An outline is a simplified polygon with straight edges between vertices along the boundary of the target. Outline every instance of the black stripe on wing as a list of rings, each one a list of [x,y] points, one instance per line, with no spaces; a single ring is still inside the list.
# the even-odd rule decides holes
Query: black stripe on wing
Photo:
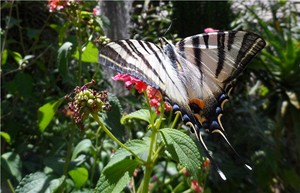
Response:
[[[142,60],[146,65],[148,68],[150,70],[159,78],[160,82],[164,82],[161,78],[156,70],[156,69],[153,68],[150,63],[145,56],[145,55],[142,54],[136,47],[132,42],[131,40],[125,40],[126,42],[133,52],[135,52]],[[159,58],[156,53],[156,52],[153,51],[153,53],[155,53],[156,58]],[[142,42],[140,41],[136,41],[140,44],[138,45],[142,45]],[[150,53],[145,49],[145,48],[143,45],[141,48],[144,48],[146,52]],[[130,54],[132,54],[131,52]]]
[[[125,74],[129,74],[143,81],[149,85],[157,89],[160,87],[152,81],[151,80],[144,71],[143,71],[134,64],[130,63],[126,60],[126,57],[130,56],[137,60],[138,62],[138,58],[135,57],[126,46],[122,47],[123,51],[124,49],[125,51],[128,56],[123,56],[114,49],[108,44],[107,46],[103,47],[100,51],[99,58],[99,62],[104,65],[109,67],[121,73]],[[113,42],[113,43],[117,43],[121,46],[122,45],[121,41],[117,42]]]
[[[225,33],[223,32],[218,32],[217,37],[218,56],[217,68],[216,69],[215,76],[217,79],[222,70],[224,66],[225,58],[225,44],[224,46],[225,38]]]
[[[265,47],[266,43],[259,35],[250,32],[246,32],[244,36],[242,41],[241,46],[238,52],[238,54],[235,61],[236,70],[232,71],[231,75],[225,80],[222,82],[227,83],[233,80],[239,74],[243,71],[245,67],[259,52],[260,51]]]
[[[235,36],[237,32],[238,31],[229,31],[228,37],[227,46],[228,51],[231,51],[232,45],[234,44]]]

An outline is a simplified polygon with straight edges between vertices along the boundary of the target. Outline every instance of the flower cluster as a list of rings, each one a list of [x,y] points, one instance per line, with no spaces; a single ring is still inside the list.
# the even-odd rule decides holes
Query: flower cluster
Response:
[[[75,88],[73,93],[64,97],[69,100],[71,101],[68,103],[69,108],[71,112],[71,116],[74,120],[76,124],[78,124],[83,130],[83,122],[87,117],[88,115],[92,113],[96,113],[100,111],[109,111],[111,107],[109,103],[108,102],[108,92],[106,91],[100,91],[98,92],[94,90],[88,88],[88,84],[95,84],[95,81],[92,80],[91,82],[84,85],[84,86]],[[72,99],[72,94],[76,95]]]
[[[162,95],[160,91],[148,85],[142,81],[137,78],[134,77],[127,74],[123,74],[119,73],[117,75],[112,78],[115,80],[123,81],[124,82],[127,89],[130,89],[134,87],[139,93],[145,92],[145,90],[148,98],[149,98],[150,106],[154,107],[156,109],[156,113],[159,114],[160,112],[158,109],[160,106],[163,99]],[[169,103],[165,103],[165,110],[167,111],[171,110],[172,107],[171,106]]]
[[[191,185],[191,190],[195,193],[203,193],[203,189],[198,183],[196,180],[192,180]]]
[[[100,6],[97,6],[93,8],[93,15],[98,16],[102,15],[101,14],[101,11]]]
[[[202,168],[205,172],[206,171],[210,168],[211,163],[209,159],[206,159],[202,164]]]
[[[52,12],[61,10],[66,7],[70,6],[72,4],[79,4],[79,0],[48,0],[49,11]]]

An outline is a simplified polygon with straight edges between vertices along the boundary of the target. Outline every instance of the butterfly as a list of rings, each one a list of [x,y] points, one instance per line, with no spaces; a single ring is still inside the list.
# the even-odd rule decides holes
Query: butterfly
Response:
[[[173,111],[181,113],[183,121],[191,130],[195,135],[203,148],[206,155],[214,166],[221,177],[225,180],[225,176],[218,166],[213,160],[205,143],[202,136],[205,132],[212,133],[219,133],[229,145],[236,154],[236,152],[227,139],[221,121],[224,103],[229,99],[229,94],[232,88],[231,83],[245,68],[250,61],[265,47],[266,43],[260,36],[252,32],[238,31],[219,31],[217,32],[205,33],[187,37],[178,42],[174,45],[165,39],[163,39],[165,45],[161,47],[150,42],[130,39],[111,42],[101,49],[99,55],[99,62],[123,74],[128,74],[139,79],[151,86],[159,90],[166,96],[173,106]],[[251,169],[251,167],[245,164],[247,168]]]

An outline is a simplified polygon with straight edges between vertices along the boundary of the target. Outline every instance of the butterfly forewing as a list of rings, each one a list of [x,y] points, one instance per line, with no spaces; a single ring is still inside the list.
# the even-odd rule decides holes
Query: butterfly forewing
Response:
[[[172,63],[171,59],[165,53],[163,49],[152,43],[143,41],[135,40],[120,40],[122,41],[112,42],[105,46],[101,51],[99,57],[99,62],[116,70],[121,73],[130,75],[138,78],[153,87],[160,89],[165,95],[170,96],[175,99],[176,97],[176,102],[183,105],[188,103],[187,95],[185,91],[183,84],[179,79],[178,74]]]

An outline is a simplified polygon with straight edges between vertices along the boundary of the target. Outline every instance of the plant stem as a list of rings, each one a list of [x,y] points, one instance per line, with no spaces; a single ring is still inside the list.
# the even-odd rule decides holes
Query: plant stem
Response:
[[[176,115],[171,127],[171,128],[175,128],[175,124],[176,124],[180,116],[180,113],[176,113]]]
[[[94,177],[96,165],[97,165],[98,155],[100,152],[99,143],[98,143],[101,131],[101,128],[100,125],[96,133],[95,145],[96,151],[93,155],[94,158],[94,162],[92,166],[91,175],[90,179],[92,183]]]
[[[77,10],[76,11],[76,19],[75,23],[76,29],[75,28],[77,41],[78,43],[77,47],[78,55],[78,83],[80,86],[81,82],[82,68],[82,47],[83,43],[82,42],[80,22],[81,22],[81,11]]]
[[[145,166],[145,171],[144,178],[142,182],[142,186],[141,187],[142,189],[139,188],[138,193],[143,192],[141,193],[146,193],[148,192],[148,188],[151,176],[151,175],[154,165],[152,158],[153,150],[154,149],[157,136],[157,132],[156,129],[152,129],[151,138],[150,146],[148,156],[147,162]]]
[[[162,115],[155,124],[153,121],[153,119],[149,120],[151,121],[150,123],[151,129],[152,127],[151,139],[148,156],[147,162],[145,166],[145,171],[144,178],[140,187],[138,190],[138,193],[142,192],[143,193],[147,193],[148,191],[148,187],[150,182],[151,176],[153,169],[155,161],[158,157],[158,152],[160,151],[156,151],[156,147],[158,132],[159,131],[158,128],[160,128],[160,125],[162,121]],[[153,113],[150,109],[150,114]],[[151,117],[153,116],[152,114]]]
[[[12,193],[16,193],[15,192],[14,188],[10,180],[8,178],[7,183]]]
[[[73,142],[75,134],[75,130],[76,129],[72,128],[71,127],[70,140],[68,140],[67,154],[65,160],[64,171],[64,175],[67,176],[68,172],[68,167],[71,160],[71,156],[72,152]]]
[[[145,163],[145,161],[139,158],[139,156],[137,155],[131,150],[116,138],[109,130],[100,120],[97,114],[95,113],[91,113],[93,117],[104,131],[110,138],[114,140],[117,144],[131,153],[135,158],[136,159],[141,163]]]

